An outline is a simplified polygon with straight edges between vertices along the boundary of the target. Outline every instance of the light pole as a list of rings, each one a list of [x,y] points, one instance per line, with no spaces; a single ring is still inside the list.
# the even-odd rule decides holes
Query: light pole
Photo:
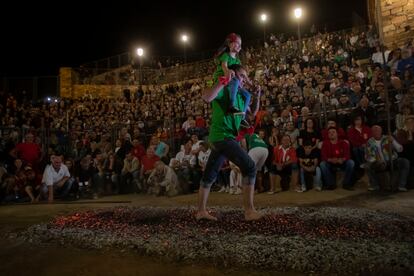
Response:
[[[142,48],[137,48],[137,50],[136,50],[139,61],[139,84],[142,85],[142,67],[144,51]]]
[[[266,43],[266,28],[267,14],[263,13],[262,13],[260,17],[260,19],[263,25],[263,31],[264,47]]]
[[[299,47],[299,51],[302,52],[302,44],[301,37],[300,24],[300,20],[302,16],[302,12],[303,13],[301,8],[299,7],[294,10],[294,15],[297,21],[298,27],[298,33]]]
[[[185,34],[182,34],[181,37],[181,41],[183,42],[184,56],[184,63],[186,63],[187,62],[186,47],[187,44],[189,39],[189,36]]]

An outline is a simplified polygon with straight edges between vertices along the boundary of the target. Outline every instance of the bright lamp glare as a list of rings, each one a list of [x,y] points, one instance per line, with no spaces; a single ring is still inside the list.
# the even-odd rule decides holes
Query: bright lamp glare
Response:
[[[137,55],[139,56],[143,56],[144,52],[142,48],[138,48],[137,51]]]
[[[302,14],[302,10],[301,8],[297,8],[294,10],[294,14],[295,18],[299,19],[300,17],[301,19]]]
[[[265,14],[261,14],[260,18],[261,20],[261,21],[265,22],[267,19],[267,15]]]
[[[181,40],[184,42],[187,42],[188,40],[188,36],[184,34],[184,35],[181,36]]]

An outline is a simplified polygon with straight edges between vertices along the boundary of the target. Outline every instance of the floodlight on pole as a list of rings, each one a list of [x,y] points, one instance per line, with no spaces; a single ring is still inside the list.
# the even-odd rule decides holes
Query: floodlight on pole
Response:
[[[300,19],[301,18],[303,13],[302,8],[299,7],[294,10],[294,15],[296,19]]]
[[[143,58],[144,52],[143,48],[137,48],[136,50],[136,54],[137,54],[139,61],[138,59],[139,65],[139,84],[142,85],[142,78],[143,80],[142,74],[142,70]]]
[[[184,63],[188,62],[187,61],[186,47],[186,43],[187,44],[189,40],[189,36],[186,34],[182,34],[181,37],[181,41],[183,42],[184,56]]]
[[[268,18],[268,17],[266,13],[262,13],[260,16],[260,21],[262,22],[263,26],[263,34],[264,46],[266,42],[266,22]]]
[[[141,48],[137,48],[137,54],[139,57],[143,56],[144,52],[145,51]]]
[[[294,10],[294,15],[297,21],[298,27],[298,33],[299,49],[300,53],[302,53],[302,42],[301,37],[300,24],[300,20],[303,14],[302,8],[299,7]]]

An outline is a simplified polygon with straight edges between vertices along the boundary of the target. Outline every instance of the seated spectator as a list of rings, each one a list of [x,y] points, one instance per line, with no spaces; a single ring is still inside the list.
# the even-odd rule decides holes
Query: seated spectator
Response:
[[[81,160],[75,173],[76,179],[77,184],[78,182],[79,190],[79,196],[82,198],[89,198],[93,196],[92,193],[92,188],[93,184],[92,179],[95,172],[92,163],[91,157],[92,156],[88,155],[81,159]]]
[[[204,141],[200,140],[199,140],[198,136],[196,134],[192,134],[191,136],[192,146],[191,153],[195,155],[196,156],[197,156],[200,150],[200,144]]]
[[[229,161],[231,172],[230,170],[230,174],[229,183],[230,183],[229,188],[229,194],[231,194],[238,195],[242,193],[242,174],[240,168],[235,165],[234,163],[230,162]]]
[[[144,193],[147,189],[146,185],[146,181],[154,169],[155,167],[155,162],[159,161],[160,159],[156,154],[155,156],[155,151],[153,146],[149,146],[147,149],[146,154],[142,158],[141,162],[140,179]]]
[[[414,115],[407,116],[405,120],[405,124],[403,129],[397,130],[396,134],[396,138],[398,142],[399,143],[403,146],[403,150],[400,154],[399,152],[399,157],[404,158],[406,158],[410,163],[410,172],[408,184],[412,187],[414,187]]]
[[[401,53],[402,59],[398,62],[397,71],[399,72],[400,76],[404,76],[406,70],[412,70],[414,67],[414,57],[412,57],[412,54],[409,48],[404,48]]]
[[[191,120],[193,121],[190,121],[190,126],[187,130],[187,135],[191,137],[191,136],[196,135],[198,137],[202,137],[206,135],[206,131],[205,128],[201,128],[196,126],[196,124],[195,120]]]
[[[272,146],[272,148],[280,145],[280,132],[278,128],[276,127],[272,127],[271,130],[271,132],[268,138],[268,143],[271,148]]]
[[[412,109],[410,105],[405,105],[401,107],[401,112],[396,115],[396,129],[399,130],[404,128],[405,124],[405,120],[408,116],[412,116],[413,114]]]
[[[185,193],[187,193],[190,191],[190,187],[192,187],[194,168],[196,164],[196,156],[192,152],[192,140],[188,139],[184,146],[183,150],[177,153],[176,157],[171,159],[169,166],[175,170],[177,174],[178,178]]]
[[[361,117],[357,115],[353,120],[352,125],[348,130],[348,139],[352,147],[352,155],[354,162],[355,160],[355,164],[356,172],[365,162],[365,152],[366,144],[369,138],[371,138],[371,129],[367,126],[365,126]]]
[[[158,196],[165,195],[169,197],[175,196],[181,194],[182,192],[177,176],[174,170],[168,166],[167,166],[161,161],[157,161],[155,164],[155,168],[150,175],[147,182],[148,186],[148,194],[152,194]]]
[[[309,108],[305,106],[301,108],[301,116],[298,117],[297,124],[298,129],[301,130],[305,128],[305,122],[309,117]]]
[[[305,141],[303,146],[297,149],[297,155],[299,162],[300,171],[301,187],[302,192],[309,190],[311,186],[309,182],[309,177],[313,178],[313,185],[317,191],[321,191],[322,189],[321,175],[321,171],[318,165],[320,156],[320,151],[318,148],[314,148],[311,141]]]
[[[369,106],[369,99],[365,96],[363,97],[362,97],[357,108],[353,110],[352,115],[354,117],[359,115],[362,118],[366,125],[370,127],[374,125],[377,121],[376,116],[376,110],[371,106]]]
[[[145,147],[143,146],[142,139],[140,138],[134,138],[132,142],[133,147],[132,149],[132,153],[139,161],[145,154]]]
[[[329,139],[323,142],[321,151],[322,161],[320,165],[322,175],[326,189],[336,189],[336,180],[335,173],[337,170],[341,170],[345,172],[342,184],[343,189],[352,190],[353,183],[352,183],[354,171],[354,161],[350,159],[350,148],[349,143],[345,142],[344,140],[338,139],[338,133],[336,128],[330,128],[328,131],[328,135]]]
[[[369,191],[375,191],[379,189],[379,184],[378,173],[380,172],[389,171],[392,161],[395,169],[396,167],[399,173],[398,177],[394,173],[394,179],[391,180],[392,182],[398,179],[398,190],[405,193],[407,190],[406,186],[410,167],[410,163],[407,159],[398,157],[397,153],[402,152],[403,148],[392,136],[388,136],[382,135],[382,128],[375,124],[372,128],[372,137],[368,141],[366,150],[367,162],[367,171],[369,178]],[[397,152],[390,152],[391,147]]]
[[[94,198],[96,198],[100,196],[104,193],[105,187],[109,185],[110,180],[110,175],[106,174],[105,169],[105,159],[103,155],[100,151],[97,151],[95,157],[92,161],[93,172],[92,185],[93,190],[94,194]]]
[[[9,203],[13,202],[16,203],[26,202],[29,201],[29,197],[27,195],[25,190],[26,176],[24,169],[19,169],[16,173],[6,178],[5,183],[5,195],[4,202]],[[22,163],[20,159],[17,159],[18,163]]]
[[[339,99],[339,103],[337,107],[337,115],[339,124],[342,128],[346,129],[350,124],[350,113],[352,112],[353,106],[349,99],[349,98],[346,94],[342,94]]]
[[[293,122],[288,122],[286,128],[285,134],[290,136],[292,142],[292,146],[295,148],[299,147],[298,146],[298,138],[300,135],[300,133],[298,129],[296,128],[295,127]]]
[[[296,151],[291,145],[290,136],[284,135],[281,140],[281,145],[274,148],[273,153],[272,166],[270,170],[270,190],[267,194],[273,194],[277,192],[276,188],[280,186],[282,190],[289,190],[289,181],[292,182],[290,186],[295,188],[297,192],[301,191],[298,187],[298,171]]]
[[[279,128],[281,130],[285,130],[286,128],[286,124],[289,122],[294,122],[294,118],[293,117],[290,113],[289,110],[285,109],[281,112],[281,114],[280,116],[275,123],[275,126]]]
[[[154,147],[155,155],[159,157],[161,160],[168,161],[169,146],[165,143],[158,138],[160,137],[154,136],[151,138],[150,145]]]
[[[124,163],[121,174],[121,182],[120,193],[129,193],[135,191],[141,190],[142,187],[138,184],[139,177],[140,171],[139,172],[140,167],[140,163],[138,159],[131,153],[133,152],[129,152],[128,154],[127,152],[125,159],[124,158]]]
[[[40,197],[41,187],[41,177],[38,176],[34,170],[30,166],[26,166],[24,169],[26,177],[25,188],[25,190],[28,196],[29,196],[32,203],[38,202]]]
[[[324,141],[329,139],[328,134],[328,129],[332,127],[337,129],[338,134],[338,138],[342,140],[346,140],[347,138],[345,131],[342,128],[338,127],[337,126],[336,120],[332,118],[329,118],[326,124],[326,128],[321,130],[322,140],[323,141]]]
[[[207,142],[202,141],[200,144],[200,150],[198,156],[198,163],[200,167],[202,172],[203,172],[207,163],[209,156],[211,152],[211,148],[210,150],[209,145]]]
[[[16,153],[18,158],[22,159],[23,163],[26,165],[36,166],[36,168],[39,163],[41,158],[41,150],[38,144],[34,143],[34,136],[31,132],[27,133],[25,137],[25,141],[16,145]]]
[[[320,140],[320,136],[317,130],[316,129],[315,122],[312,118],[308,118],[305,122],[305,129],[301,130],[298,138],[300,147],[301,146],[303,146],[304,141],[309,140],[312,142],[314,147],[315,147],[319,144]]]
[[[66,165],[62,164],[62,156],[56,155],[51,155],[51,164],[46,166],[43,174],[42,183],[42,196],[48,199],[49,202],[53,202],[56,196],[57,196],[63,199],[67,198],[75,180],[71,176]]]

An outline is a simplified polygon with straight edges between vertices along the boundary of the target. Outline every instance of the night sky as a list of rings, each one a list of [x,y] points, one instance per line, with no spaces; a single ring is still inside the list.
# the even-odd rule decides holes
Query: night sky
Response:
[[[312,22],[321,27],[327,25],[329,30],[348,28],[352,26],[353,11],[367,21],[366,1],[360,0],[337,1],[329,0],[287,1],[268,0],[212,1],[162,1],[152,0],[127,2],[123,1],[111,1],[100,4],[96,3],[92,6],[84,1],[58,1],[54,4],[33,1],[29,4],[15,3],[3,8],[0,18],[1,32],[0,76],[34,76],[57,75],[59,66],[78,66],[83,63],[111,56],[135,49],[140,44],[146,49],[146,54],[159,56],[180,55],[183,51],[178,37],[181,32],[187,32],[191,37],[191,44],[188,48],[189,53],[215,49],[222,43],[226,35],[231,32],[240,33],[244,41],[261,38],[264,30],[257,17],[263,10],[269,15],[266,32],[295,32],[297,26],[291,17],[293,8],[300,4],[304,9],[304,16],[302,26],[304,32],[308,31]]]

